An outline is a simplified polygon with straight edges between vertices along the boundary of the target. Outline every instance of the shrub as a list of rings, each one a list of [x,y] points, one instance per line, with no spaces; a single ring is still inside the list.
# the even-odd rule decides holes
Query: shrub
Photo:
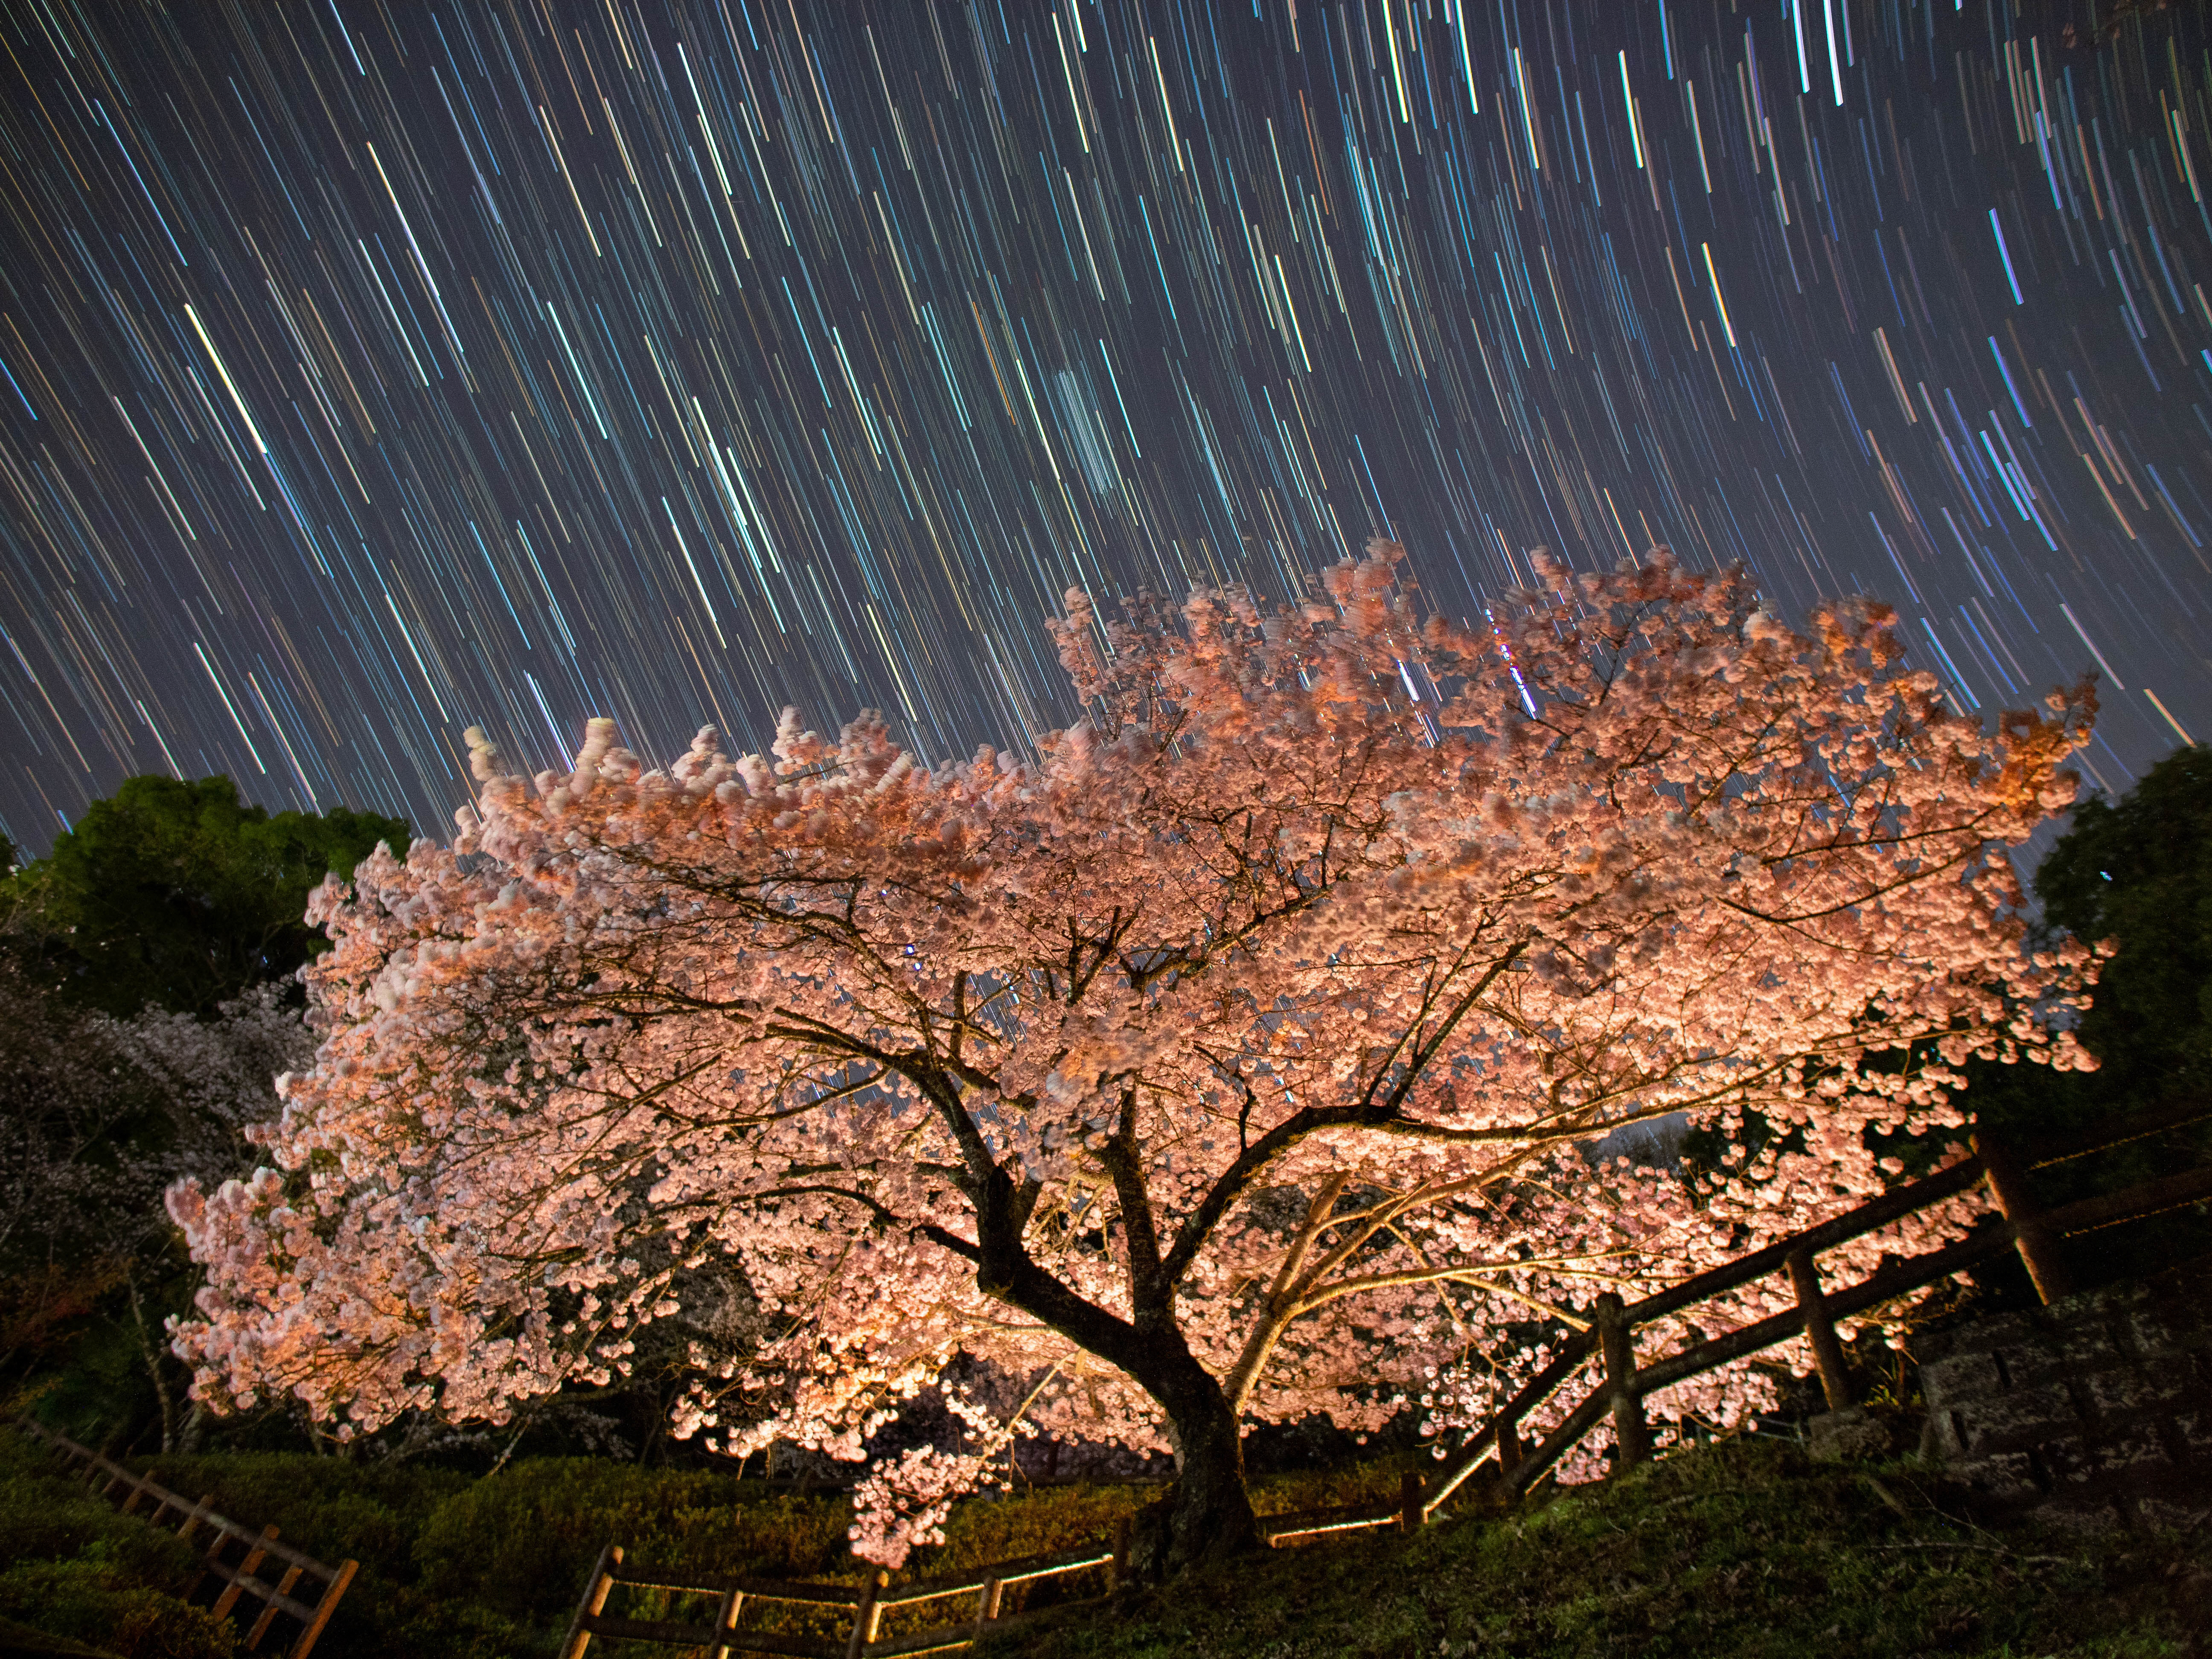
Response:
[[[601,1549],[619,1541],[631,1565],[694,1573],[854,1583],[864,1569],[848,1547],[848,1501],[836,1493],[801,1494],[716,1471],[653,1468],[587,1458],[524,1459],[483,1478],[434,1465],[361,1462],[304,1454],[234,1452],[158,1458],[143,1466],[161,1484],[252,1527],[276,1523],[283,1540],[332,1564],[353,1557],[361,1571],[317,1650],[319,1659],[404,1654],[410,1659],[524,1659],[552,1652]],[[232,1626],[177,1601],[196,1571],[197,1550],[112,1506],[66,1477],[38,1443],[0,1432],[0,1614],[131,1659],[228,1654]],[[938,1577],[994,1561],[1063,1551],[1110,1533],[1116,1520],[1160,1494],[1158,1486],[1095,1485],[1030,1488],[956,1505],[942,1546],[918,1552],[895,1583]],[[1263,1478],[1254,1485],[1263,1513],[1382,1499],[1395,1489],[1397,1462]],[[1009,1592],[1006,1611],[1097,1593],[1103,1573]],[[747,1615],[796,1632],[842,1633],[851,1616],[791,1608]],[[638,1616],[702,1617],[698,1605],[655,1593],[626,1592],[612,1609]],[[972,1616],[972,1598],[893,1614],[886,1634]]]
[[[198,1570],[198,1554],[186,1542],[118,1512],[77,1483],[58,1475],[39,1449],[13,1435],[0,1437],[0,1617],[52,1636],[88,1643],[122,1659],[229,1659],[236,1644],[233,1626],[181,1601]]]

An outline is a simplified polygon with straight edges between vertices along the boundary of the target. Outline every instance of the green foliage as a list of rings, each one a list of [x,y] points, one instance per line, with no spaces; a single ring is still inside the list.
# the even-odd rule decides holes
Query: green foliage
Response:
[[[2105,1063],[2092,1092],[2107,1100],[2128,1099],[2144,1104],[2200,1091],[2212,1071],[2212,749],[2191,746],[2160,763],[2117,805],[2094,798],[2075,810],[2071,828],[2044,860],[2034,881],[2048,925],[2089,943],[2115,938],[2120,951],[2105,967],[2092,1008],[2080,1028],[2081,1039]]]
[[[0,1417],[12,1417],[26,1408],[41,1389],[27,1386],[26,1377],[36,1376],[58,1357],[72,1352],[102,1302],[123,1280],[122,1272],[112,1261],[85,1263],[49,1261],[14,1272],[0,1272]],[[4,1247],[0,1247],[0,1261],[5,1261]]]
[[[1320,1656],[1662,1656],[1754,1659],[1814,1651],[1859,1655],[2070,1653],[2179,1659],[2212,1590],[2212,1542],[2134,1536],[2097,1540],[1981,1529],[1948,1515],[1946,1492],[1914,1468],[1810,1464],[1794,1449],[1761,1441],[1678,1454],[1620,1482],[1572,1492],[1517,1521],[1454,1518],[1409,1538],[1387,1530],[1252,1558],[1226,1571],[1008,1630],[978,1657],[1320,1659]],[[330,1561],[356,1557],[362,1571],[318,1651],[334,1659],[405,1653],[412,1659],[524,1659],[551,1654],[600,1548],[621,1541],[632,1566],[852,1583],[860,1570],[844,1546],[847,1502],[835,1494],[799,1495],[716,1472],[654,1470],[586,1459],[538,1459],[476,1479],[449,1470],[284,1454],[160,1459],[155,1477],[245,1522],[278,1523],[284,1539]],[[129,1656],[228,1654],[222,1645],[157,1647],[131,1622],[151,1608],[176,1632],[204,1631],[175,1601],[191,1552],[52,1474],[38,1448],[0,1432],[0,1615]],[[937,1577],[1012,1557],[1055,1553],[1100,1536],[1156,1490],[1094,1486],[1036,1490],[957,1506],[943,1547],[921,1553],[895,1582]],[[1396,1464],[1389,1462],[1261,1482],[1259,1506],[1275,1511],[1374,1499],[1395,1489]],[[635,1616],[702,1617],[702,1604],[625,1591],[609,1610]],[[972,1616],[972,1597],[891,1616],[885,1635]],[[1102,1588],[1095,1577],[1028,1593],[1031,1607]],[[844,1627],[835,1614],[792,1615],[785,1627],[826,1635]]]
[[[0,1064],[0,1397],[11,1413],[37,1401],[42,1415],[79,1437],[105,1442],[118,1429],[175,1428],[185,1378],[157,1352],[162,1316],[186,1311],[199,1276],[178,1250],[158,1195],[183,1158],[211,1145],[242,1154],[236,1121],[194,1093],[222,1072],[203,1064],[167,1073],[142,1060],[149,1021],[131,1023],[149,1004],[239,1033],[252,1024],[248,1015],[214,1022],[222,1004],[298,969],[326,942],[303,921],[308,892],[331,872],[346,875],[383,840],[405,846],[404,822],[340,808],[316,816],[245,805],[231,780],[216,776],[191,783],[151,776],[131,779],[88,810],[45,859],[0,878],[0,1006],[11,1037]],[[13,865],[14,848],[0,842],[0,866]],[[251,1080],[259,1088],[280,1064]]]
[[[427,1659],[489,1659],[551,1653],[590,1569],[608,1541],[622,1541],[633,1561],[781,1577],[851,1575],[857,1566],[844,1548],[847,1504],[838,1496],[798,1497],[715,1472],[649,1469],[593,1459],[531,1459],[480,1479],[430,1466],[358,1462],[284,1453],[155,1459],[155,1477],[181,1492],[211,1492],[222,1513],[282,1527],[283,1538],[326,1560],[359,1559],[362,1571],[319,1652],[332,1657],[404,1653]]]
[[[584,1571],[541,1586],[538,1618],[519,1620],[465,1596],[447,1601],[426,1592],[421,1583],[419,1542],[446,1504],[468,1493],[472,1483],[465,1474],[421,1465],[360,1462],[295,1453],[234,1453],[218,1455],[156,1458],[148,1466],[155,1479],[185,1496],[211,1495],[216,1510],[252,1525],[276,1523],[285,1540],[332,1565],[349,1557],[360,1562],[360,1571],[316,1652],[331,1659],[400,1653],[430,1659],[497,1659],[550,1652]],[[466,1540],[471,1556],[495,1556],[501,1540],[488,1533]]]
[[[46,1632],[0,1616],[0,1659],[115,1659],[111,1651]]]
[[[279,1523],[287,1539],[328,1560],[352,1555],[363,1565],[343,1618],[319,1651],[344,1656],[403,1651],[430,1659],[550,1653],[602,1547],[620,1541],[630,1563],[701,1573],[852,1583],[862,1570],[846,1546],[848,1504],[839,1494],[801,1495],[714,1471],[651,1469],[595,1459],[550,1458],[514,1462],[496,1474],[473,1480],[448,1471],[280,1455],[156,1459],[155,1476],[180,1492],[211,1492],[223,1513]],[[1117,1488],[1061,1488],[1000,1502],[972,1502],[955,1510],[945,1546],[918,1559],[904,1580],[1018,1555],[1059,1550],[1100,1535],[1150,1492]],[[638,1595],[615,1608],[635,1616],[695,1616],[696,1609],[665,1595]],[[827,1635],[836,1619],[793,1612],[782,1627]]]
[[[2045,857],[2034,878],[2045,943],[2068,933],[2088,945],[2114,944],[2077,1034],[2100,1064],[2096,1073],[2053,1073],[2044,1067],[1970,1063],[1965,1103],[1984,1129],[2027,1149],[2136,1116],[2204,1100],[2212,1078],[2212,747],[2184,748],[2154,767],[2117,804],[2095,796],[2075,809],[2070,827]],[[2212,1124],[2200,1124],[2143,1139],[2113,1152],[2040,1172],[2034,1182],[2043,1202],[2054,1205],[2141,1183],[2212,1155]],[[2098,1249],[2072,1253],[2076,1273],[2092,1283],[2126,1277],[2212,1249],[2212,1223],[2185,1210],[2100,1237]],[[2025,1297],[2026,1276],[2008,1261],[1975,1277]]]
[[[1407,1659],[1412,1656],[1554,1659],[1790,1659],[1807,1653],[1882,1656],[2064,1654],[2142,1659],[2195,1654],[2191,1634],[2212,1609],[2212,1550],[2203,1540],[1992,1534],[1946,1516],[1942,1493],[1913,1468],[1810,1464],[1793,1447],[1736,1443],[1679,1455],[1607,1486],[1576,1490],[1527,1520],[1451,1519],[1409,1538],[1387,1533],[1264,1556],[1126,1600],[1113,1613],[1048,1616],[1045,1626],[1011,1630],[970,1651],[986,1659]]]
[[[63,1341],[55,1344],[50,1367],[28,1367],[10,1392],[20,1394],[19,1405],[33,1406],[39,1420],[79,1440],[99,1443],[124,1425],[143,1423],[157,1412],[144,1347],[149,1334],[158,1342],[163,1334],[157,1323],[144,1335],[135,1327],[125,1292],[111,1291]]]
[[[19,906],[14,932],[39,976],[87,1005],[126,1017],[149,1002],[205,1017],[254,984],[281,977],[301,966],[321,945],[302,920],[307,893],[331,872],[345,876],[383,840],[404,850],[410,833],[404,821],[338,807],[319,816],[291,811],[275,815],[240,802],[234,782],[220,775],[187,783],[155,775],[126,781],[111,798],[94,802],[46,857],[17,873],[8,884]]]
[[[713,1472],[653,1470],[586,1459],[547,1459],[519,1465],[475,1485],[435,1514],[421,1532],[417,1552],[426,1590],[443,1599],[467,1599],[521,1619],[543,1605],[542,1585],[551,1582],[579,1589],[605,1543],[620,1540],[632,1560],[702,1571],[785,1578],[808,1577],[840,1565],[848,1515],[842,1498],[773,1495],[763,1486]]]
[[[237,1648],[237,1632],[228,1620],[218,1620],[208,1610],[183,1603],[174,1595],[131,1582],[125,1574],[89,1552],[87,1557],[68,1562],[19,1564],[0,1577],[0,1607],[20,1617],[35,1617],[48,1632],[74,1640],[99,1643],[100,1650],[124,1659],[229,1659]]]
[[[848,1501],[836,1493],[802,1494],[721,1472],[643,1468],[591,1458],[521,1460],[483,1478],[430,1465],[359,1462],[292,1453],[227,1453],[154,1459],[144,1467],[161,1484],[251,1525],[277,1523],[283,1540],[329,1562],[356,1559],[361,1572],[318,1652],[331,1658],[404,1653],[414,1659],[507,1659],[551,1653],[602,1547],[619,1541],[633,1565],[768,1578],[854,1583],[864,1570],[848,1548]],[[0,1583],[75,1586],[90,1571],[78,1558],[96,1541],[110,1604],[136,1572],[145,1585],[174,1590],[181,1546],[57,1477],[44,1449],[0,1431],[0,1559],[20,1563]],[[945,1528],[947,1543],[920,1553],[896,1583],[934,1577],[991,1562],[1064,1551],[1109,1534],[1117,1520],[1157,1495],[1157,1487],[1094,1486],[1034,1489],[957,1504]],[[1395,1489],[1395,1465],[1280,1476],[1255,1483],[1260,1508],[1278,1511],[1362,1501]],[[698,1604],[626,1591],[612,1610],[636,1616],[698,1616]],[[1009,1595],[1008,1609],[1099,1591],[1102,1573]],[[825,1635],[849,1627],[849,1617],[789,1609],[781,1627]],[[960,1601],[892,1616],[887,1634],[957,1616]],[[0,1614],[53,1629],[19,1599]]]
[[[1136,1486],[1086,1486],[1038,1489],[957,1504],[945,1526],[945,1544],[918,1552],[899,1578],[905,1581],[934,1577],[997,1561],[1060,1553],[1110,1534],[1117,1522],[1157,1495],[1153,1488]]]
[[[228,1659],[235,1649],[233,1626],[180,1600],[197,1571],[197,1552],[173,1536],[119,1513],[77,1483],[59,1477],[36,1448],[9,1434],[0,1437],[0,1650],[39,1651],[27,1638],[9,1638],[3,1626],[11,1623],[125,1659]],[[57,1644],[46,1650],[64,1654],[70,1648]]]

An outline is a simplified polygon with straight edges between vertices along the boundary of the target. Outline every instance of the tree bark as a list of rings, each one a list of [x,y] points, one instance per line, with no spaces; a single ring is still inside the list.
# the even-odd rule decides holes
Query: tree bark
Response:
[[[145,1315],[141,1294],[135,1275],[126,1271],[125,1279],[140,1346],[156,1399],[161,1429],[160,1450],[164,1455],[174,1450],[177,1426],[176,1407],[161,1367],[162,1349],[153,1340]]]
[[[1034,1179],[1018,1186],[1007,1170],[994,1163],[950,1085],[939,1079],[939,1103],[978,1169],[969,1192],[975,1206],[977,1242],[972,1246],[937,1228],[923,1228],[924,1236],[975,1262],[977,1288],[1029,1313],[1087,1351],[1119,1367],[1162,1407],[1172,1425],[1177,1449],[1177,1477],[1167,1498],[1140,1513],[1131,1540],[1131,1576],[1156,1582],[1255,1547],[1259,1533],[1246,1485],[1238,1415],[1221,1384],[1194,1355],[1175,1316],[1175,1276],[1164,1271],[1152,1213],[1133,1151],[1133,1095],[1125,1099],[1121,1130],[1103,1159],[1115,1182],[1127,1235],[1133,1317],[1126,1321],[1085,1298],[1035,1262],[1022,1237],[1039,1188]]]
[[[1024,1250],[1001,1243],[995,1261],[988,1243],[978,1278],[982,1287],[1050,1325],[1085,1349],[1121,1369],[1161,1407],[1170,1420],[1176,1446],[1177,1477],[1167,1498],[1140,1513],[1131,1540],[1130,1576],[1155,1582],[1176,1576],[1201,1562],[1222,1559],[1255,1546],[1259,1534],[1246,1484],[1238,1414],[1218,1381],[1196,1358],[1175,1320],[1172,1296],[1154,1275],[1139,1275],[1143,1292],[1134,1322],[1123,1322],[1084,1300],[1036,1265]],[[993,1243],[995,1231],[986,1224],[985,1238]]]
[[[1157,1582],[1175,1577],[1195,1566],[1231,1556],[1257,1546],[1258,1529],[1246,1482],[1239,1424],[1218,1382],[1185,1352],[1172,1381],[1139,1379],[1168,1411],[1176,1441],[1177,1477],[1166,1497],[1139,1513],[1131,1542],[1129,1572],[1133,1578]]]

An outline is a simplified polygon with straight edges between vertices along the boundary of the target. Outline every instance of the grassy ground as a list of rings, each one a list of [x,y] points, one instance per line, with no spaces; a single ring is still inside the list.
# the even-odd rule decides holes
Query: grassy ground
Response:
[[[1529,1659],[1800,1659],[1800,1656],[2095,1656],[2097,1659],[2197,1659],[2212,1652],[2212,1537],[2118,1535],[2100,1540],[1974,1526],[1933,1480],[1908,1466],[1815,1465],[1789,1445],[1755,1441],[1680,1454],[1615,1484],[1562,1494],[1534,1515],[1504,1521],[1450,1519],[1410,1537],[1386,1534],[1279,1553],[1156,1591],[1127,1592],[1110,1616],[1046,1615],[973,1651],[988,1659],[1443,1659],[1522,1656]]]
[[[1452,1519],[1410,1538],[1378,1532],[1274,1553],[1161,1590],[1126,1593],[1116,1607],[1042,1613],[978,1651],[1001,1659],[1275,1659],[1638,1656],[1741,1659],[1803,1655],[2095,1655],[2100,1659],[2212,1659],[2190,1632],[2212,1630],[2212,1540],[2131,1537],[2093,1540],[1975,1528],[1928,1477],[1906,1467],[1819,1466],[1771,1442],[1682,1454],[1621,1484],[1559,1496],[1538,1513],[1503,1522]],[[243,1521],[279,1523],[285,1539],[329,1559],[356,1556],[363,1568],[318,1654],[446,1659],[529,1659],[550,1653],[599,1549],[617,1539],[635,1565],[835,1580],[853,1577],[842,1498],[777,1492],[721,1475],[556,1458],[516,1464],[490,1478],[290,1455],[237,1455],[156,1463],[158,1479]],[[0,1658],[93,1652],[130,1659],[229,1659],[234,1632],[177,1600],[193,1571],[191,1551],[55,1474],[41,1449],[0,1431]],[[1140,1488],[1086,1486],[962,1505],[947,1527],[948,1541],[901,1577],[924,1577],[1083,1541],[1153,1494]],[[1395,1469],[1382,1466],[1263,1483],[1261,1507],[1277,1510],[1349,1501],[1395,1488]],[[667,1604],[643,1595],[615,1611],[653,1617]],[[607,1659],[672,1651],[608,1644]]]

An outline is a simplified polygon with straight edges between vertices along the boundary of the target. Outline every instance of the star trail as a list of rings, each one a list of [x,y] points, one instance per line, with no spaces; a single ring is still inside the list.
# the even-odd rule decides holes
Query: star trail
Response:
[[[1984,715],[2094,669],[2106,707],[2087,766],[2113,792],[2212,720],[2201,611],[2212,603],[2212,57],[2200,8],[2150,13],[2100,37],[2090,7],[1966,0],[946,0],[19,1],[0,22],[0,826],[32,852],[130,774],[226,772],[270,807],[370,806],[440,834],[469,791],[462,728],[477,722],[532,770],[572,751],[588,714],[612,714],[640,752],[665,761],[706,721],[758,748],[787,702],[822,726],[875,706],[923,757],[1030,742],[1073,714],[1039,623],[1076,584],[1102,600],[1235,580],[1279,598],[1378,532],[1403,538],[1428,605],[1471,617],[1528,577],[1532,546],[1591,568],[1667,544],[1693,566],[1746,562],[1781,615],[1849,591],[1893,601],[1915,662]]]

